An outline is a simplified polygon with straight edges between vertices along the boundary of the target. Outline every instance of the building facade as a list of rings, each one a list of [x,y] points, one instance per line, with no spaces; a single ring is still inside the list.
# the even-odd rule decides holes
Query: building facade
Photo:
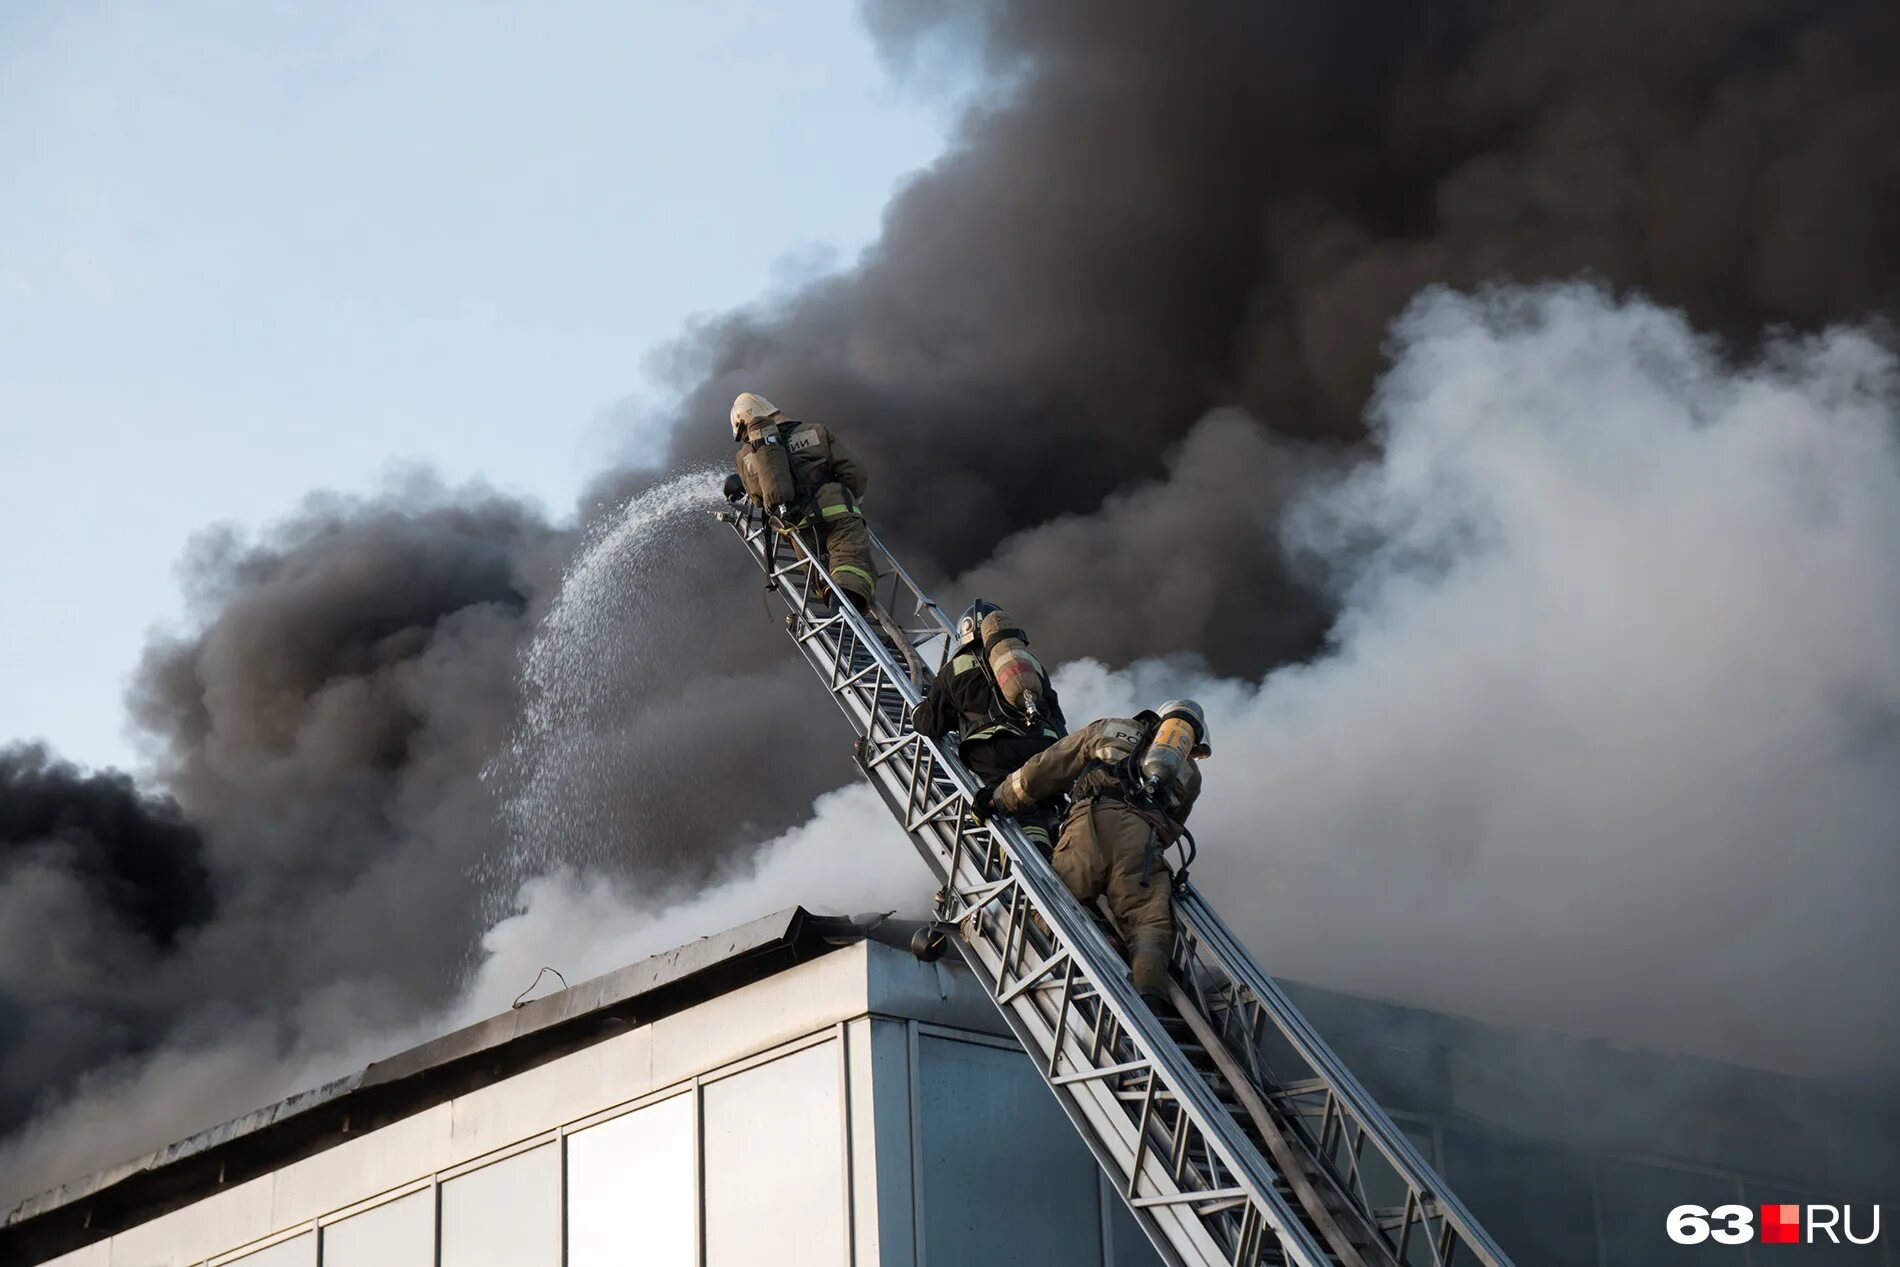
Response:
[[[60,1267],[797,1267],[840,1264],[1087,1264],[1088,1267],[1145,1267],[1159,1261],[968,973],[953,961],[925,965],[903,951],[863,940],[746,973],[742,956],[763,941],[793,936],[794,912],[711,939],[725,975],[685,1007],[655,990],[610,991],[611,1003],[565,998],[576,991],[525,1008],[523,1032],[444,1041],[409,1058],[414,1111],[365,1132],[336,1121],[315,1147],[287,1133],[300,1116],[345,1117],[383,1082],[344,1088],[308,1107],[212,1138],[187,1155],[160,1153],[115,1182],[82,1185],[16,1211],[6,1230],[31,1257]],[[111,1203],[115,1188],[145,1185],[146,1194],[123,1193],[120,1230],[45,1260],[37,1253],[57,1243],[27,1233],[89,1201]],[[600,1021],[573,1049],[515,1071],[510,1051],[543,1033],[534,1014],[568,1004],[560,1024]],[[203,1168],[179,1196],[196,1197],[161,1212],[166,1168],[228,1151],[262,1173],[236,1182]],[[458,1067],[489,1058],[493,1081]]]
[[[795,909],[561,992],[139,1160],[22,1203],[0,1229],[0,1262],[50,1262],[65,1267],[781,1267],[1005,1265],[1143,1267],[1160,1261],[967,971],[951,959],[931,964]],[[1836,1190],[1789,1187],[1749,1153],[1697,1159],[1693,1149],[1734,1145],[1724,1134],[1654,1153],[1661,1132],[1599,1111],[1593,1135],[1568,1119],[1583,1101],[1579,1057],[1508,1058],[1484,1027],[1305,990],[1301,1003],[1521,1267],[1697,1261],[1759,1265],[1767,1251],[1672,1247],[1662,1233],[1663,1212],[1677,1201],[1841,1199]],[[1890,1237],[1865,1250],[1804,1250],[1802,1262],[1893,1263]],[[1533,1067],[1578,1093],[1571,1104],[1526,1082]],[[1587,1079],[1641,1079],[1640,1066],[1605,1068],[1599,1051]]]

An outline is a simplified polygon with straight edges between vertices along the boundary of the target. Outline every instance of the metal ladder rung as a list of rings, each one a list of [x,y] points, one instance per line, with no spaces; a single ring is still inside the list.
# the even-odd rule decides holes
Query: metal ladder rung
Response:
[[[1031,972],[1023,976],[1018,982],[997,998],[998,1003],[1007,1004],[1025,992],[1037,988],[1062,988],[1063,982],[1049,979],[1049,974],[1068,963],[1071,958],[1070,953],[1065,949],[1057,952],[1041,963]]]
[[[1063,1086],[1115,1077],[1128,1073],[1151,1070],[1152,1066],[1150,1062],[1143,1060],[1135,1060],[1112,1065],[1092,1068],[1056,1076],[1050,1080],[1056,1085]]]
[[[1226,1203],[1231,1206],[1246,1202],[1250,1194],[1244,1188],[1225,1188],[1209,1191],[1198,1191],[1134,1198],[1131,1203],[1139,1208],[1151,1208],[1181,1204]]]

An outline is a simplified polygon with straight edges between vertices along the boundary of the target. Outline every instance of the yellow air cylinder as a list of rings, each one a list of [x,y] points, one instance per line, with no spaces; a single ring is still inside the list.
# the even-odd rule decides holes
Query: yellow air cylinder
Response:
[[[1191,722],[1184,717],[1170,716],[1161,721],[1141,758],[1140,765],[1143,780],[1151,791],[1172,786],[1192,759],[1192,751],[1197,742],[1196,731]]]
[[[793,503],[796,499],[796,487],[789,458],[777,423],[768,418],[758,418],[745,424],[745,435],[738,461],[749,488],[758,494],[769,510]]]
[[[1042,712],[1044,675],[1040,663],[1027,647],[1026,635],[1006,612],[999,609],[986,614],[981,626],[984,652],[1000,696],[1005,704],[1022,714],[1034,716]]]

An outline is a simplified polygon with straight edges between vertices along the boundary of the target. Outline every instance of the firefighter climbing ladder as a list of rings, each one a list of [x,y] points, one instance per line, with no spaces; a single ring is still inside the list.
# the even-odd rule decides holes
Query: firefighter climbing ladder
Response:
[[[780,531],[754,511],[722,512],[784,603],[786,629],[858,733],[857,761],[940,881],[939,918],[958,929],[957,945],[1098,1161],[1166,1261],[1179,1267],[1279,1265],[1298,1267],[1446,1267],[1455,1262],[1510,1267],[1510,1262],[1190,883],[1176,890],[1175,999],[1184,1019],[1163,1021],[1142,1002],[1100,926],[1075,903],[1049,865],[1007,817],[977,824],[970,806],[976,783],[951,753],[912,730],[908,715],[922,694],[907,668],[928,645],[949,635],[949,620],[873,537],[880,610],[874,622],[847,604],[825,604],[822,567],[807,536]]]

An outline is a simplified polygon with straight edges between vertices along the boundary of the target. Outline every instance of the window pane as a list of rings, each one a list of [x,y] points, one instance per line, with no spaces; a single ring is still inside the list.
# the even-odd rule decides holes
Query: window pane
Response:
[[[1447,1128],[1444,1133],[1446,1155],[1443,1178],[1499,1246],[1517,1262],[1547,1264],[1551,1267],[1595,1267],[1599,1261],[1589,1163],[1584,1158],[1555,1149],[1507,1138]],[[1660,1219],[1648,1229],[1655,1239],[1663,1239]]]
[[[567,1218],[569,1267],[692,1267],[696,1261],[697,1200],[694,1185],[694,1133],[693,1096],[686,1093],[568,1136]]]
[[[326,1226],[322,1231],[323,1267],[433,1267],[434,1192],[422,1190]]]
[[[1407,1184],[1396,1169],[1388,1162],[1371,1141],[1367,1140],[1361,1146],[1360,1178],[1368,1201],[1375,1210],[1389,1207],[1402,1208],[1407,1198]],[[1412,1121],[1401,1120],[1396,1122],[1427,1165],[1437,1169],[1430,1125]]]
[[[1165,1267],[1163,1261],[1127,1206],[1125,1201],[1111,1185],[1105,1189],[1098,1183],[1098,1192],[1107,1203],[1110,1214],[1110,1267]]]
[[[1046,1267],[1050,1264],[1097,1263],[1102,1260],[1097,1167],[1064,1113],[1022,1052],[938,1037],[919,1038],[919,1110],[923,1171],[922,1208],[927,1262]],[[1143,1262],[1132,1243],[1122,1261]]]
[[[559,1267],[559,1150],[551,1143],[446,1181],[441,1185],[441,1267]]]
[[[703,1091],[706,1206],[706,1261],[709,1267],[836,1267],[847,1260],[844,1208],[843,1126],[837,1044],[827,1042],[706,1085]]]
[[[313,1267],[316,1262],[316,1237],[307,1233],[232,1261],[226,1267]]]
[[[1740,1248],[1708,1241],[1695,1245],[1678,1245],[1669,1238],[1666,1228],[1669,1210],[1680,1204],[1696,1204],[1708,1209],[1738,1201],[1737,1185],[1733,1180],[1638,1163],[1603,1161],[1597,1167],[1598,1191],[1607,1262],[1620,1267],[1651,1267],[1679,1263],[1736,1264],[1743,1258]]]

